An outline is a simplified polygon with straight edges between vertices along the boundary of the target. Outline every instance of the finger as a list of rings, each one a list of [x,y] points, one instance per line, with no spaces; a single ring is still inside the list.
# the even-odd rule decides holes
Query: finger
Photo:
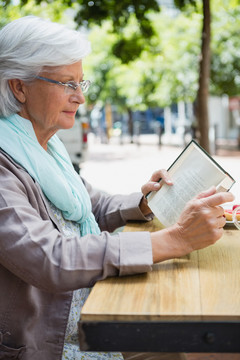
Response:
[[[162,170],[158,170],[153,173],[151,178],[150,181],[157,182],[159,182],[161,180],[169,185],[172,185],[173,183],[169,174],[166,169],[160,169]]]
[[[218,219],[218,226],[219,228],[223,228],[225,226],[226,222],[226,218],[224,216],[220,216]]]
[[[225,214],[225,212],[222,206],[216,206],[217,214],[218,217],[223,217]]]
[[[150,181],[144,185],[143,185],[141,189],[142,193],[146,196],[147,195],[151,192],[153,191],[157,191],[162,187],[163,183],[165,183],[170,186],[174,184],[173,183],[168,181],[168,183],[165,179],[161,179],[161,181],[160,182],[156,182]]]
[[[208,206],[208,211],[212,211],[210,212],[216,217],[220,217],[225,215],[225,212],[222,206],[214,206],[209,208]]]
[[[159,190],[161,186],[159,182],[153,182],[149,181],[148,183],[142,186],[141,190],[144,196],[148,195],[150,192]]]
[[[231,202],[235,199],[234,195],[230,192],[221,192],[219,193],[215,193],[215,194],[208,197],[203,198],[201,199],[204,204],[211,207],[216,206],[223,204],[227,202]]]
[[[198,199],[200,199],[208,197],[216,193],[216,187],[213,186],[211,187],[207,190],[200,193],[195,197]]]
[[[161,170],[155,171],[152,175],[150,181],[149,181],[141,187],[141,190],[144,196],[147,196],[150,192],[154,191],[158,191],[165,182],[168,185],[173,185],[173,183],[167,171],[168,170],[162,169]]]
[[[203,214],[209,214],[209,218],[211,216],[212,219],[219,219],[223,217],[225,218],[225,216],[224,209],[220,206],[208,207],[207,205],[207,209],[206,207],[204,212],[203,210]]]

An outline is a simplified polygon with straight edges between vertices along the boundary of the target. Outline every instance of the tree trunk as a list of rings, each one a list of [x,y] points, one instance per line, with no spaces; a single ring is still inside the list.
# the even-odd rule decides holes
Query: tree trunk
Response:
[[[130,137],[130,142],[133,143],[133,138],[134,134],[133,127],[133,114],[131,109],[127,108],[128,116],[128,130]]]
[[[203,20],[202,35],[201,54],[199,74],[199,84],[196,102],[197,107],[196,110],[196,114],[200,136],[199,140],[200,144],[206,151],[210,152],[209,137],[209,126],[208,107],[209,87],[210,65],[211,56],[210,53],[211,27],[211,19],[210,4],[210,0],[203,0]]]

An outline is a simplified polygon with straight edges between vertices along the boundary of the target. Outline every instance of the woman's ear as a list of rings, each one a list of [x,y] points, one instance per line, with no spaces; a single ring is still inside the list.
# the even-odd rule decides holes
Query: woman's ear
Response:
[[[14,95],[19,102],[23,104],[26,100],[25,91],[26,89],[23,81],[18,79],[12,79],[8,81],[10,87]]]

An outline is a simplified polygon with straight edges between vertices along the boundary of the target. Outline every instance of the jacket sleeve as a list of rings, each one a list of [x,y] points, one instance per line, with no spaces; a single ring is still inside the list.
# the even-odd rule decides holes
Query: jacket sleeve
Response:
[[[142,193],[138,192],[133,193],[128,195],[110,195],[101,191],[94,189],[86,180],[82,179],[86,187],[91,199],[93,213],[98,223],[101,230],[106,230],[110,232],[114,230],[118,227],[125,225],[127,221],[135,220],[142,221],[149,221],[153,219],[153,215],[146,217],[143,215],[139,207],[140,202],[142,198]]]
[[[38,186],[24,170],[18,170],[14,173],[8,168],[0,165],[0,265],[25,282],[49,292],[58,292],[69,291],[83,287],[90,287],[97,281],[110,276],[119,276],[146,272],[151,270],[152,260],[152,252],[149,232],[127,233],[119,233],[112,235],[104,230],[100,235],[88,235],[81,237],[74,236],[70,237],[64,236],[55,222],[51,220],[46,209],[46,204],[43,200],[44,196]]]

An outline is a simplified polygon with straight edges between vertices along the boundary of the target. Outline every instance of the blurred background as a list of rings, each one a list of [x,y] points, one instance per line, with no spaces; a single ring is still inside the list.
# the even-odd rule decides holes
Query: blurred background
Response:
[[[92,83],[84,105],[80,106],[73,129],[60,131],[59,136],[66,145],[76,170],[86,177],[96,186],[110,192],[138,191],[141,184],[148,179],[153,170],[163,167],[167,168],[190,140],[195,139],[235,177],[240,177],[239,155],[240,150],[240,0],[88,0],[0,0],[0,26],[19,17],[32,14],[65,24],[86,34],[92,45],[92,52],[83,62],[85,79],[89,79]]]

